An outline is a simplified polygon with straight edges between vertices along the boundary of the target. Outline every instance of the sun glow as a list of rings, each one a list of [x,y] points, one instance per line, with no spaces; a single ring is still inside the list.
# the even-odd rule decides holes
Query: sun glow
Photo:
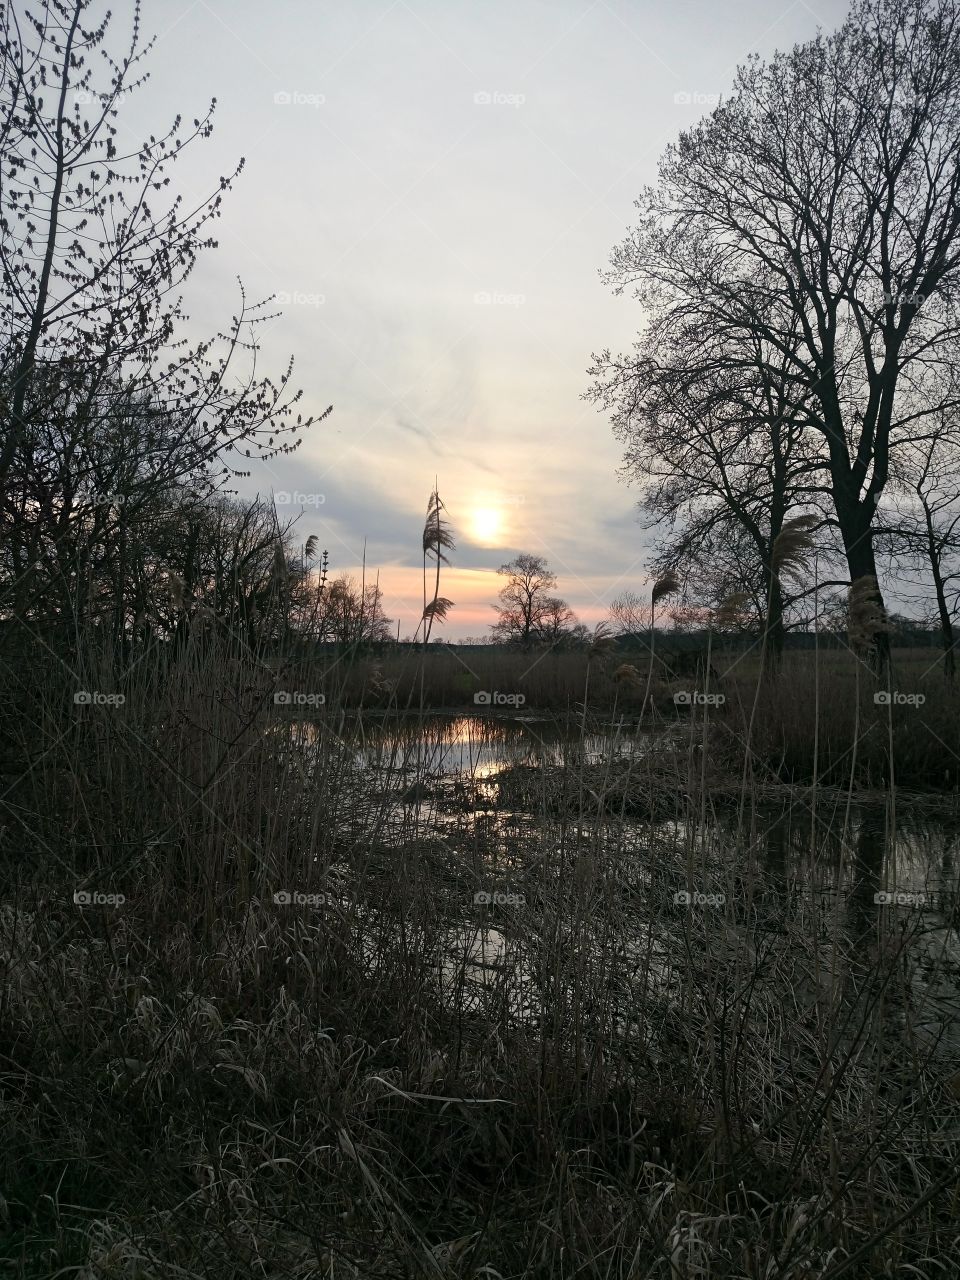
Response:
[[[487,507],[475,508],[472,517],[472,535],[475,541],[483,545],[496,545],[502,522],[501,514],[498,510]]]

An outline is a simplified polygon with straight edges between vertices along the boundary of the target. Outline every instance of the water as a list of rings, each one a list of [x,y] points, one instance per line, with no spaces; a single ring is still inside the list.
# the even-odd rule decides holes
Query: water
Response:
[[[594,938],[582,920],[551,923],[553,946],[570,945],[582,970],[608,964],[611,949],[618,955],[620,996],[629,1007],[631,969],[646,989],[652,982],[668,1003],[679,998],[682,966],[690,959],[690,915],[672,901],[692,873],[694,888],[725,895],[724,910],[701,909],[693,914],[709,981],[709,956],[734,955],[748,966],[773,939],[806,939],[794,995],[809,1005],[823,998],[822,980],[807,971],[836,971],[836,945],[843,940],[840,992],[860,992],[870,973],[900,947],[903,979],[883,999],[883,1023],[909,1037],[916,1050],[954,1071],[960,1064],[960,820],[953,799],[916,804],[899,797],[895,817],[880,803],[853,803],[821,792],[814,809],[808,795],[784,792],[783,799],[721,810],[702,826],[688,818],[637,820],[574,808],[565,815],[550,814],[543,801],[548,780],[587,766],[619,766],[676,745],[677,726],[653,732],[615,725],[583,727],[557,718],[476,716],[362,722],[341,728],[341,739],[377,819],[377,839],[401,849],[423,838],[437,842],[461,868],[471,867],[480,881],[523,886],[530,902],[499,909],[461,899],[461,921],[448,929],[441,978],[443,991],[466,1010],[490,1009],[492,1001],[514,1018],[534,1018],[539,1005],[533,966],[549,932],[545,913],[568,876],[570,913],[582,916],[594,892],[602,927]],[[532,780],[528,798],[503,784],[520,769]]]
[[[430,716],[417,720],[362,723],[355,728],[352,735],[357,763],[366,768],[400,767],[401,771],[418,771],[434,778],[451,777],[490,778],[514,764],[560,764],[576,750],[578,756],[591,763],[642,754],[654,740],[665,735],[627,729],[590,732],[582,736],[567,720],[549,717],[521,716],[513,718],[475,716]]]

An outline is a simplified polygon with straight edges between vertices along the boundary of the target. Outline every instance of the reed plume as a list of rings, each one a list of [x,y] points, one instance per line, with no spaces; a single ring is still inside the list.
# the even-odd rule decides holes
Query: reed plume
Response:
[[[172,603],[175,608],[180,609],[184,607],[186,589],[186,585],[183,579],[177,574],[169,570],[166,575],[166,583],[169,596]]]
[[[655,582],[651,595],[651,608],[655,607],[660,600],[670,595],[676,594],[680,589],[682,584],[675,571],[671,568],[665,571],[663,575]]]
[[[448,521],[443,514],[445,507],[436,489],[430,494],[423,533],[423,551],[425,555],[434,557],[438,563],[449,563],[448,557],[444,554],[444,550],[455,550],[455,544],[451,528]]]
[[[728,627],[740,623],[744,608],[749,600],[748,592],[740,591],[735,591],[726,596],[713,612],[713,622],[716,627]]]
[[[441,564],[450,564],[446,551],[456,549],[451,526],[444,515],[445,509],[436,485],[429,498],[422,538],[424,565],[424,604],[420,625],[424,626],[423,646],[428,644],[434,620],[445,621],[453,602],[439,594]],[[435,564],[435,575],[432,601],[427,599],[427,563],[431,558]]]
[[[617,644],[611,628],[606,622],[601,621],[596,626],[588,650],[588,661],[605,658]]]
[[[649,696],[653,672],[655,641],[655,607],[663,599],[678,592],[681,588],[681,582],[676,570],[669,568],[655,581],[651,594],[650,619],[650,642],[649,649],[650,655],[647,679],[639,717],[643,717]]]
[[[612,674],[612,678],[616,683],[625,685],[631,688],[639,688],[642,682],[639,671],[633,664],[627,663],[622,663]]]
[[[806,571],[808,556],[816,549],[812,531],[820,524],[820,517],[814,514],[806,514],[785,521],[773,543],[771,559],[771,568],[774,575],[779,579],[788,574],[796,576]]]
[[[443,597],[437,596],[425,606],[421,619],[431,621],[436,619],[441,622],[445,621],[449,609],[453,607],[453,602],[447,598]]]

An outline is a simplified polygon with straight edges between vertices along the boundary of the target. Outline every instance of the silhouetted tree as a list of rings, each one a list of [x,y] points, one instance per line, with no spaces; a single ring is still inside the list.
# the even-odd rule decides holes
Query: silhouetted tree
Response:
[[[922,432],[922,410],[902,404],[902,392],[958,333],[960,266],[960,14],[953,0],[856,0],[839,32],[798,45],[765,63],[754,57],[737,72],[733,95],[664,154],[658,186],[641,196],[639,226],[614,253],[611,278],[619,291],[632,285],[652,318],[651,330],[713,334],[744,349],[758,342],[760,368],[773,352],[782,358],[803,429],[825,448],[830,492],[851,580],[876,576],[873,518],[890,476],[891,454]],[[874,648],[885,654],[887,637],[878,629]]]
[[[291,415],[299,394],[290,394],[291,364],[277,384],[255,374],[256,326],[267,318],[240,293],[241,306],[219,337],[190,345],[178,333],[184,314],[181,292],[202,250],[217,244],[210,234],[224,195],[243,166],[220,178],[209,198],[188,205],[173,189],[170,171],[186,147],[211,133],[213,107],[187,125],[179,115],[168,130],[126,149],[115,122],[120,102],[143,84],[139,4],[134,10],[132,34],[124,52],[112,58],[106,49],[111,18],[88,26],[92,0],[47,0],[41,17],[20,14],[9,4],[0,20],[0,164],[3,176],[0,192],[0,519],[5,547],[3,607],[22,619],[53,615],[76,627],[107,588],[120,599],[129,594],[132,528],[171,496],[173,486],[187,480],[201,496],[238,471],[238,456],[272,457],[297,447],[293,435],[311,423]],[[251,357],[246,373],[237,366],[244,353]],[[123,631],[119,604],[114,631]]]
[[[392,622],[384,613],[382,603],[383,592],[377,583],[368,583],[364,588],[350,575],[342,574],[330,581],[326,589],[321,625],[323,638],[344,646],[390,641],[392,634]]]
[[[527,647],[542,638],[544,628],[549,629],[567,607],[565,603],[551,594],[556,585],[556,578],[543,557],[522,553],[514,560],[500,567],[497,573],[508,580],[499,593],[500,604],[492,606],[498,611],[498,621],[492,625],[493,634],[497,641],[512,643]]]

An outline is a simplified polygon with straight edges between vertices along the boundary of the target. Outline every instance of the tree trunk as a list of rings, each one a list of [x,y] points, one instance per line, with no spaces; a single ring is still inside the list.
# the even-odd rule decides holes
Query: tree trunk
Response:
[[[946,679],[952,683],[955,679],[956,670],[955,653],[955,643],[952,620],[947,601],[941,566],[941,549],[938,544],[932,516],[928,505],[921,492],[920,497],[923,503],[927,537],[927,549],[936,596],[939,621],[944,652],[944,672]]]
[[[835,507],[846,556],[851,585],[861,578],[870,577],[876,582],[875,598],[882,611],[886,612],[878,577],[873,539],[873,506],[868,502],[862,502],[843,492],[842,487],[835,487]],[[890,639],[887,631],[880,630],[874,633],[872,641],[872,656],[877,673],[882,677],[889,675],[890,653]]]
[[[768,584],[768,616],[766,620],[766,639],[769,662],[768,670],[772,673],[780,669],[785,642],[785,630],[783,614],[783,591],[778,577],[768,571],[770,580]]]

